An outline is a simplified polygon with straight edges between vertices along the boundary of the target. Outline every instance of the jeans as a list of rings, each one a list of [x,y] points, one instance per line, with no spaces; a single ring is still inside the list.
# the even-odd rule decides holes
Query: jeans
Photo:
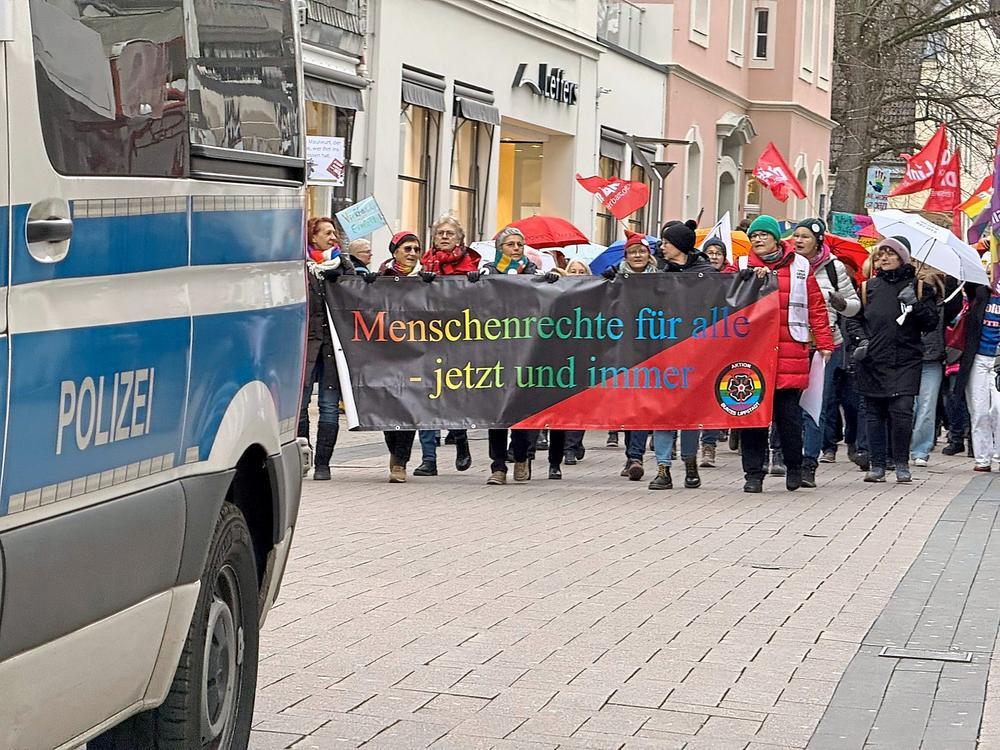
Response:
[[[655,430],[653,434],[654,448],[657,464],[670,467],[677,434],[677,430]],[[685,459],[697,456],[700,434],[698,430],[682,430],[680,439],[681,445],[681,457]]]
[[[488,434],[489,456],[491,460],[491,472],[507,472],[506,458],[507,454],[508,429],[489,429]],[[527,430],[510,430],[511,446],[515,462],[522,463],[528,460],[529,447],[537,435],[537,431]]]
[[[946,393],[944,401],[945,411],[948,422],[948,443],[955,445],[964,444],[969,428],[969,415],[964,390],[955,389],[958,377],[957,373],[948,376],[946,383]]]
[[[872,467],[886,468],[887,453],[891,452],[893,462],[897,468],[908,465],[909,453],[913,424],[913,412],[914,396],[904,395],[889,398],[865,397],[867,413],[867,434]]]
[[[422,461],[436,464],[437,458],[437,449],[440,438],[440,430],[419,430],[419,436],[422,452]],[[449,435],[457,439],[467,437],[467,430],[457,430],[449,430]]]
[[[939,362],[924,362],[921,371],[920,389],[916,399],[913,431],[911,440],[910,451],[912,458],[927,459],[934,441],[936,430],[936,422],[938,397],[943,378],[943,365]]]
[[[803,411],[804,437],[804,465],[815,468],[821,449],[831,449],[824,438],[829,434],[831,426],[835,434],[835,417],[836,403],[834,381],[837,369],[843,358],[843,345],[834,348],[832,358],[826,365],[824,372],[824,382],[820,421],[818,425],[811,416]],[[834,440],[834,449],[837,444]]]
[[[1000,393],[996,388],[993,367],[994,357],[976,354],[972,366],[966,388],[966,401],[969,409],[973,449],[977,466],[990,466],[993,456],[1000,448]]]
[[[701,441],[702,445],[715,446],[717,445],[720,430],[704,430],[702,433]],[[682,447],[683,445],[683,439],[682,441]]]
[[[309,438],[309,416],[308,412],[314,383],[319,383],[318,395],[319,423],[339,425],[339,412],[340,392],[339,381],[334,377],[334,387],[323,387],[324,362],[325,358],[321,349],[311,372],[305,378],[300,409],[298,428],[298,436]]]
[[[436,464],[436,457],[437,442],[440,438],[440,430],[420,430],[418,433],[421,447],[422,457],[422,462]]]
[[[642,461],[645,453],[649,432],[647,431],[625,431],[626,449],[625,454],[627,459]]]
[[[774,396],[773,422],[780,440],[785,464],[789,473],[801,472],[802,464],[802,412],[799,402],[801,391],[794,389],[777,389]],[[741,429],[742,466],[747,479],[763,479],[766,474],[765,467],[768,455],[768,427]]]

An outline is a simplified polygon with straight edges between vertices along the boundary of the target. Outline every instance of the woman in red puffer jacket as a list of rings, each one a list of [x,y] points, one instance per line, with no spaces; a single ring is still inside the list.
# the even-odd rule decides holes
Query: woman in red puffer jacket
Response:
[[[748,232],[752,246],[747,273],[754,273],[761,279],[773,274],[777,279],[780,313],[777,372],[774,397],[773,420],[779,431],[786,469],[786,488],[792,492],[802,485],[802,412],[798,402],[802,392],[808,385],[812,341],[825,360],[829,360],[834,346],[824,299],[807,260],[795,254],[794,250],[781,241],[779,224],[771,216],[759,216],[751,225]],[[746,480],[744,492],[761,492],[765,472],[764,465],[768,447],[768,428],[755,428],[742,430],[742,459]]]

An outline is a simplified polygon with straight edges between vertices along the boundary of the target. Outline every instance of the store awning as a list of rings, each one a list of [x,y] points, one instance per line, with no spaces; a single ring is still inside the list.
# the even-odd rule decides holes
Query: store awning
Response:
[[[456,97],[454,111],[456,116],[471,120],[493,125],[500,125],[501,121],[500,113],[498,108],[490,104],[472,99],[468,99],[460,97]]]
[[[402,73],[402,86],[401,97],[403,102],[437,111],[444,112],[446,108],[444,92],[445,88],[444,79],[424,72],[409,68],[404,66]]]
[[[625,158],[625,140],[624,133],[605,127],[601,127],[600,140],[600,155],[611,159],[618,162],[624,162]]]
[[[363,98],[359,89],[330,81],[307,76],[304,79],[304,99],[330,105],[337,107],[359,111],[363,111]]]

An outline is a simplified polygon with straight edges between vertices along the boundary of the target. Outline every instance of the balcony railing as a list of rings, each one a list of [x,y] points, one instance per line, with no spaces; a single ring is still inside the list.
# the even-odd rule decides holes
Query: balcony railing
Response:
[[[641,48],[641,38],[643,17],[645,10],[625,0],[599,0],[598,9],[598,39],[623,48],[638,54]]]

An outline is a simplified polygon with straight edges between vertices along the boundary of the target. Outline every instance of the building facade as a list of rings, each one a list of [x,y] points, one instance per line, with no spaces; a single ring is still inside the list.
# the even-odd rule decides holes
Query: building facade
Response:
[[[369,100],[365,192],[375,196],[390,225],[373,239],[377,253],[393,230],[412,229],[428,240],[429,226],[436,216],[451,212],[464,224],[469,240],[489,239],[507,223],[539,213],[567,218],[589,235],[613,241],[623,230],[597,211],[595,199],[576,184],[575,175],[612,174],[653,183],[664,114],[665,68],[616,53],[597,39],[599,6],[596,0],[497,3],[490,0],[383,0],[373,6],[370,69],[374,81]],[[631,227],[644,230],[658,222],[658,211],[650,209],[631,219]]]

